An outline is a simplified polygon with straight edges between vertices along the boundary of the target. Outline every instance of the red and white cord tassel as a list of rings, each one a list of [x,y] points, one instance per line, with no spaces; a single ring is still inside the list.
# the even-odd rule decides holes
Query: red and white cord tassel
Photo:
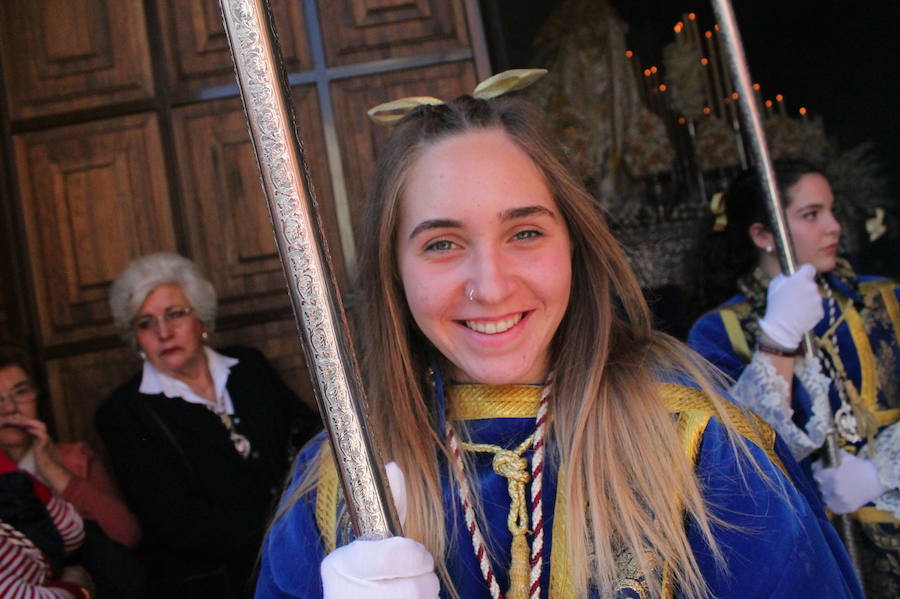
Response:
[[[541,593],[541,575],[542,571],[544,539],[542,505],[542,484],[545,448],[545,438],[544,433],[547,414],[547,402],[551,387],[548,383],[543,389],[536,419],[536,426],[534,442],[534,452],[532,460],[532,471],[531,494],[532,509],[531,520],[533,524],[530,585],[530,597],[534,599],[539,598]]]
[[[536,419],[533,446],[531,496],[532,505],[531,520],[534,524],[531,548],[530,598],[539,598],[541,593],[541,576],[543,557],[543,544],[542,483],[545,448],[544,437],[548,401],[551,385],[547,384],[543,389]],[[502,599],[503,595],[494,575],[487,552],[483,536],[477,523],[472,502],[473,497],[465,474],[461,451],[453,429],[448,420],[445,429],[447,439],[454,457],[466,525],[472,540],[474,551],[485,582],[490,590],[492,599]]]
[[[471,500],[472,496],[464,470],[461,452],[453,429],[448,421],[446,425],[446,435],[455,459],[455,465],[460,488],[460,492],[467,529],[472,539],[473,546],[484,580],[490,591],[492,599],[502,599],[503,596],[495,577],[490,563],[483,536],[478,526]]]

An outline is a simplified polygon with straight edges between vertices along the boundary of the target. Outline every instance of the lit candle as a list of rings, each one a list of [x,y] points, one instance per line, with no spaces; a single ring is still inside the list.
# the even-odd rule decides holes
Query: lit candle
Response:
[[[776,94],[776,108],[778,113],[782,115],[786,115],[786,110],[785,106],[784,97],[782,94]]]
[[[683,21],[678,21],[674,27],[675,37],[678,42],[684,46],[688,45],[688,40],[686,35],[684,33],[684,25]]]
[[[712,32],[708,30],[705,34],[706,46],[710,64],[709,70],[711,71],[713,84],[713,89],[711,95],[713,106],[720,117],[724,118],[725,108],[722,100],[726,94],[722,87],[721,70],[721,66],[716,41]]]
[[[700,39],[699,29],[695,13],[692,12],[687,15],[687,23],[692,47],[696,48],[698,51],[702,51],[701,38]]]
[[[761,87],[759,83],[754,83],[752,87],[753,87],[755,93],[754,94],[755,100],[757,104],[757,108],[762,111],[763,105],[763,99],[761,93]]]
[[[635,79],[635,83],[637,87],[637,93],[642,101],[646,101],[646,92],[641,71],[639,58],[630,50],[626,50],[625,54],[630,67],[633,72]]]

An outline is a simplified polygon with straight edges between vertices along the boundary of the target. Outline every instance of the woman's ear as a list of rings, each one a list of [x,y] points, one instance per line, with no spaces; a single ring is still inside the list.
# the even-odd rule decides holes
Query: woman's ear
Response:
[[[774,247],[774,238],[771,231],[762,224],[760,223],[753,223],[749,228],[748,233],[755,246],[761,250],[767,252],[771,252]]]

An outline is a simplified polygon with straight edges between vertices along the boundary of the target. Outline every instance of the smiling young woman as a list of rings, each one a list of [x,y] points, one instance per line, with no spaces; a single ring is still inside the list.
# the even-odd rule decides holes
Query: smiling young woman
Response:
[[[323,436],[307,446],[295,462],[291,480],[263,547],[256,598],[514,597],[769,597],[789,592],[797,596],[859,597],[856,583],[832,528],[786,477],[794,465],[768,430],[733,409],[715,393],[704,363],[680,343],[652,331],[650,314],[624,252],[608,230],[591,197],[568,170],[532,107],[513,98],[481,99],[465,95],[450,103],[418,107],[401,120],[382,152],[364,214],[359,286],[366,299],[358,326],[371,425],[384,456],[396,462],[391,483],[406,535],[382,541],[352,541],[331,455]],[[808,556],[807,568],[789,567],[795,551]]]

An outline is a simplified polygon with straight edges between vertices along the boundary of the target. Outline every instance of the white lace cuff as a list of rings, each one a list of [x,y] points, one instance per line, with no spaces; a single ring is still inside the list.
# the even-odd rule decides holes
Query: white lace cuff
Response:
[[[876,507],[882,510],[892,512],[896,518],[900,519],[900,423],[896,423],[887,427],[878,434],[874,441],[875,447],[875,456],[873,460],[878,470],[880,482],[889,490],[874,500]],[[861,448],[860,455],[865,452]]]
[[[752,411],[769,423],[787,444],[793,456],[799,461],[820,447],[824,443],[827,430],[829,405],[827,396],[829,381],[822,373],[818,360],[807,361],[799,357],[795,362],[795,374],[812,398],[812,415],[805,430],[795,425],[792,420],[793,410],[786,400],[790,392],[788,382],[778,375],[770,358],[762,352],[755,352],[731,391],[732,396],[738,404]]]

